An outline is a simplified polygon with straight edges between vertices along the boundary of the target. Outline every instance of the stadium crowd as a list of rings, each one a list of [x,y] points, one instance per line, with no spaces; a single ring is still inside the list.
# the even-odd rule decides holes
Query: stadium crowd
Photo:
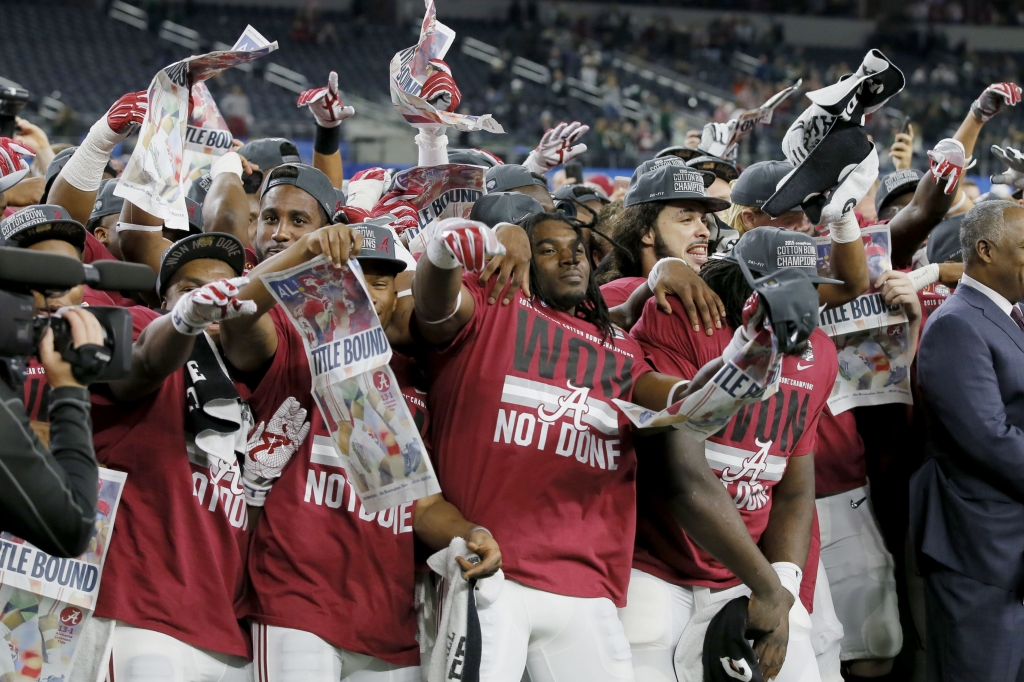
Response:
[[[275,682],[710,680],[850,681],[865,679],[1024,680],[1024,312],[1024,154],[1009,146],[981,147],[985,129],[1017,115],[1022,89],[1011,82],[984,83],[955,114],[959,124],[927,150],[928,171],[914,169],[914,129],[902,129],[888,149],[869,139],[869,124],[891,98],[926,84],[873,49],[857,67],[815,71],[785,104],[794,114],[771,137],[772,159],[740,166],[736,145],[751,130],[727,111],[692,132],[641,120],[648,159],[625,178],[585,174],[580,167],[613,137],[608,122],[552,121],[522,164],[506,163],[485,148],[455,148],[438,122],[416,123],[417,170],[446,169],[439,196],[390,168],[370,168],[346,179],[339,144],[341,127],[357,112],[340,99],[336,72],[298,98],[316,136],[310,165],[286,138],[235,140],[187,190],[185,230],[141,206],[110,154],[152,117],[147,91],[123,94],[73,147],[54,149],[42,129],[20,116],[10,137],[0,137],[3,246],[57,254],[88,264],[110,259],[146,265],[157,275],[152,292],[101,292],[87,286],[35,292],[35,314],[68,317],[82,339],[94,306],[124,307],[134,323],[130,373],[117,381],[84,385],[45,344],[21,378],[31,429],[21,435],[41,452],[50,444],[50,416],[72,399],[91,414],[95,462],[126,475],[95,608],[80,632],[68,681]],[[379,325],[393,354],[358,409],[379,414],[372,433],[315,391],[322,363],[338,363],[309,349],[339,317],[356,330]],[[433,467],[440,491],[375,512],[351,466],[373,440],[388,453],[371,473],[379,487]],[[342,305],[314,278],[297,280],[298,307],[286,309],[274,283],[317,258],[357,275],[367,305]],[[0,681],[39,680],[11,638],[16,629],[45,615],[11,597],[0,569]],[[419,97],[446,115],[459,112],[464,98],[448,63],[431,59]],[[92,543],[90,509],[79,508],[87,533],[25,537],[56,555],[77,556]],[[0,469],[0,529],[25,536],[40,528],[10,525],[22,499]],[[984,196],[963,175],[978,156],[990,154],[1005,169]],[[396,443],[395,414],[410,413],[427,453]],[[761,85],[747,106],[758,106],[782,87]],[[405,406],[383,398],[393,377]],[[553,72],[566,56],[556,45],[547,50]],[[676,428],[647,428],[652,414]],[[895,169],[879,174],[880,155]]]

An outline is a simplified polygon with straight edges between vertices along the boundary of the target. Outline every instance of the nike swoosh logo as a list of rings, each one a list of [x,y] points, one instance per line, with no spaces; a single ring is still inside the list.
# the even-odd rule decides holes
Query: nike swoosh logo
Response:
[[[850,503],[851,508],[856,509],[868,498],[864,497],[859,500],[855,502],[851,500]]]
[[[797,365],[797,370],[800,371],[813,367],[813,364],[806,365],[802,365],[802,364],[798,362]]]

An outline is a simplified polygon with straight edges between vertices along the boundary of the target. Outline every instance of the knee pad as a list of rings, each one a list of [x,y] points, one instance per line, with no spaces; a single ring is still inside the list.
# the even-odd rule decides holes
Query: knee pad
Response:
[[[177,676],[174,662],[169,657],[157,654],[141,654],[132,656],[125,662],[123,677],[119,678],[125,682],[175,682]]]
[[[861,632],[866,649],[875,657],[882,659],[894,658],[900,651],[903,643],[902,629],[899,618],[896,594],[888,590],[883,600],[868,616],[863,623]]]
[[[672,597],[666,586],[658,580],[639,575],[635,571],[631,576],[628,588],[626,607],[619,609],[618,613],[626,639],[634,650],[647,647],[672,647],[675,642],[670,642],[671,614]]]
[[[288,630],[279,635],[277,649],[274,653],[281,676],[279,682],[328,682],[337,678],[334,674],[333,651],[327,644],[314,635],[302,631]]]

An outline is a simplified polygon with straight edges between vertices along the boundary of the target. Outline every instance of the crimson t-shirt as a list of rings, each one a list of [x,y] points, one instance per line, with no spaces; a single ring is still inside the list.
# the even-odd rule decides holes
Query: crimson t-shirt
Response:
[[[601,292],[608,308],[612,308],[625,303],[633,292],[642,284],[646,283],[647,279],[642,277],[623,277],[607,283],[600,287]]]
[[[245,614],[258,623],[310,632],[337,647],[404,666],[419,665],[419,648],[415,639],[413,519],[415,502],[374,513],[367,512],[349,483],[327,427],[311,395],[311,374],[302,338],[278,305],[270,311],[278,337],[278,348],[271,365],[249,399],[256,425],[264,424],[264,440],[281,437],[266,426],[286,401],[296,401],[304,410],[312,428],[267,497],[262,515],[254,530],[248,568],[253,593]],[[424,398],[410,387],[403,391],[417,424],[425,422],[425,415],[416,416]],[[391,364],[401,387],[408,372],[403,358]]]
[[[478,286],[475,275],[462,278],[475,303],[475,313],[451,344],[431,355],[432,384],[429,396],[435,463],[443,495],[471,522],[489,528],[502,549],[503,569],[508,578],[533,588],[567,596],[610,599],[621,607],[626,601],[636,509],[635,481],[636,463],[627,421],[611,401],[614,397],[630,401],[635,379],[650,370],[637,343],[617,329],[614,342],[603,343],[597,326],[517,293],[510,305],[487,305],[489,289]]]
[[[755,542],[759,542],[771,512],[772,489],[785,474],[789,457],[803,456],[815,452],[817,423],[835,381],[838,365],[834,343],[819,329],[811,334],[809,349],[802,355],[783,358],[780,385],[775,394],[763,401],[744,406],[723,429],[705,441],[707,463],[724,484]],[[649,490],[642,474],[638,486],[640,506],[633,567],[675,584],[723,588],[738,584],[739,579],[686,535],[665,503]],[[703,365],[721,356],[734,333],[726,326],[709,336],[692,330],[682,305],[674,305],[671,316],[658,311],[652,298],[631,332],[644,349],[648,362],[658,371],[691,379]],[[816,565],[817,556],[808,556],[807,566]]]
[[[92,233],[87,232],[83,255],[83,263],[90,264],[99,260],[117,260],[109,251],[104,244],[97,239]]]
[[[864,441],[858,431],[853,410],[848,410],[835,416],[827,405],[818,424],[818,445],[815,455],[815,477],[816,495],[820,497],[842,493],[867,485],[867,478]]]
[[[114,402],[95,389],[91,397],[95,450],[99,464],[128,474],[106,560],[95,615],[116,619],[137,627],[161,632],[189,645],[230,655],[250,657],[250,636],[236,617],[234,604],[244,592],[244,558],[248,542],[247,507],[236,464],[215,481],[203,452],[196,450],[188,432],[184,369],[173,372],[153,394],[132,402]],[[144,327],[161,315],[138,305],[129,309],[133,317],[133,335],[136,340]]]

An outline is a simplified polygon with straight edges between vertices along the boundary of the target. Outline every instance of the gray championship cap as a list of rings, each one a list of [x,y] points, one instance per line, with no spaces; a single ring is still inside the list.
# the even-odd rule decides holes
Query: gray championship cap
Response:
[[[638,176],[627,191],[623,203],[626,207],[649,202],[664,202],[676,200],[689,200],[703,204],[708,212],[717,212],[729,208],[730,202],[723,199],[711,197],[707,194],[707,188],[713,181],[713,176],[684,166],[667,165]]]
[[[530,215],[544,213],[544,207],[532,197],[516,192],[497,192],[484,195],[476,201],[472,208],[469,219],[481,222],[492,228],[499,223],[509,223],[518,224]]]
[[[875,198],[876,211],[880,212],[887,203],[905,194],[914,192],[924,174],[920,171],[910,168],[889,173],[881,177]]]
[[[486,193],[499,192],[504,192],[521,187],[535,185],[542,187],[547,191],[547,184],[544,180],[537,178],[524,166],[517,164],[504,164],[490,168],[485,175],[484,185]]]
[[[47,167],[45,173],[45,189],[41,201],[45,202],[53,183],[60,172],[67,163],[78,148],[78,146],[67,148],[56,154]]]
[[[120,214],[125,199],[114,195],[114,191],[118,183],[118,179],[106,179],[101,182],[97,195],[93,210],[89,218],[89,224],[92,225],[96,221],[113,214]]]
[[[805,273],[812,283],[842,284],[841,281],[819,276],[817,270],[817,248],[813,237],[804,233],[773,226],[761,226],[745,232],[735,245],[732,251],[722,258],[737,263],[742,259],[751,271],[759,275],[771,275],[787,268],[795,268]]]
[[[393,269],[395,274],[402,272],[406,269],[407,263],[399,258],[397,254],[395,233],[388,227],[367,223],[356,223],[350,227],[362,235],[362,244],[357,260],[364,264],[368,262],[386,266]]]
[[[718,178],[728,182],[735,180],[739,177],[739,172],[735,164],[719,157],[706,154],[702,154],[691,159],[686,162],[687,166],[697,170],[711,172]]]
[[[248,142],[239,149],[238,153],[249,161],[255,164],[265,173],[278,166],[288,163],[301,163],[301,158],[295,145],[292,141],[284,138],[264,138]]]
[[[688,161],[705,153],[700,150],[695,148],[690,148],[683,146],[671,146],[660,150],[654,158],[675,157]]]
[[[174,243],[163,255],[156,283],[156,292],[162,297],[175,272],[189,262],[201,259],[210,259],[223,261],[231,267],[237,275],[242,275],[245,267],[245,255],[243,246],[238,238],[226,233],[213,232],[209,233],[190,235]]]
[[[450,164],[474,165],[489,168],[504,164],[499,158],[488,151],[474,148],[467,149],[454,149],[448,151],[448,159]]]
[[[204,224],[203,220],[202,205],[191,198],[185,197],[187,217],[188,215],[189,232],[195,234],[202,233]]]
[[[326,175],[321,171],[309,165],[298,163],[291,163],[284,167],[297,169],[297,177],[290,177],[280,172],[280,167],[269,174],[269,179],[264,183],[260,196],[261,203],[267,192],[278,185],[292,185],[304,191],[313,197],[326,213],[329,219],[334,215],[337,202],[337,192]]]
[[[559,200],[573,201],[583,203],[591,201],[598,201],[603,204],[608,204],[610,200],[603,190],[592,184],[571,184],[562,186],[553,192],[554,199]]]
[[[786,161],[769,160],[755,163],[745,169],[740,175],[736,183],[732,188],[731,197],[732,203],[744,206],[751,206],[760,208],[776,191],[776,187],[785,176],[794,170],[794,166]]]
[[[950,261],[963,261],[962,249],[960,241],[960,229],[962,221],[966,213],[962,213],[945,219],[938,224],[929,235],[926,249],[926,253],[929,263],[944,263]]]
[[[53,239],[65,241],[73,245],[80,252],[84,250],[87,234],[84,226],[70,217],[67,211],[60,205],[38,204],[22,209],[0,221],[0,235],[15,246],[25,248],[39,242]]]

